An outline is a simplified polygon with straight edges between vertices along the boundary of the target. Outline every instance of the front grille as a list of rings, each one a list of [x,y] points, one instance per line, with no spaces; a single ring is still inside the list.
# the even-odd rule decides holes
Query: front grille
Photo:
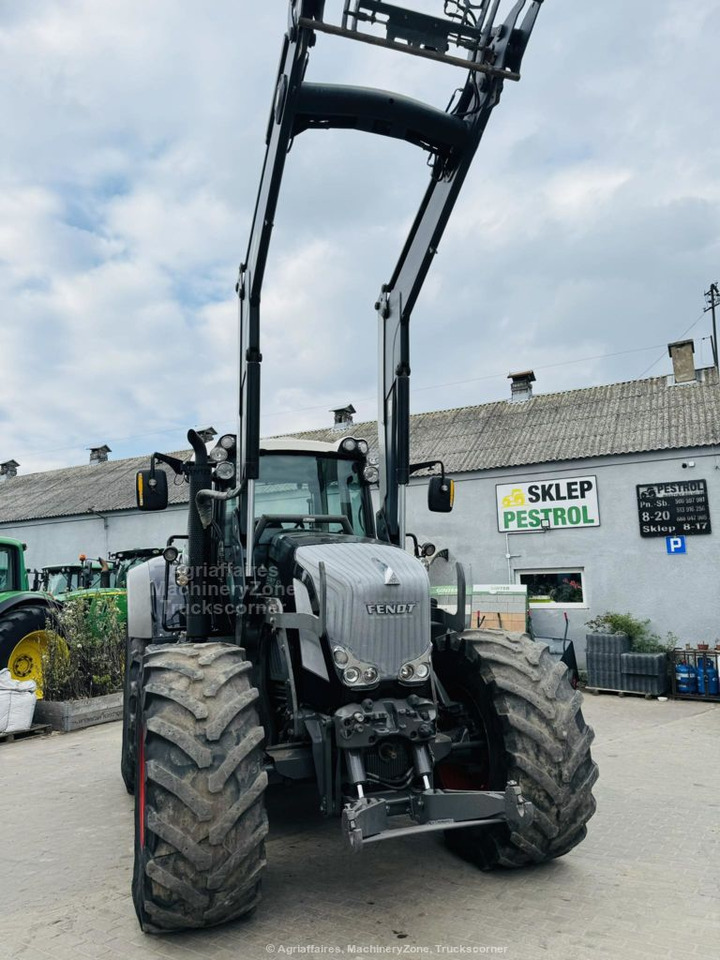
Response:
[[[387,739],[369,749],[364,756],[366,772],[369,780],[373,780],[380,783],[393,785],[404,784],[413,768],[411,756],[408,746],[404,741],[395,739]]]

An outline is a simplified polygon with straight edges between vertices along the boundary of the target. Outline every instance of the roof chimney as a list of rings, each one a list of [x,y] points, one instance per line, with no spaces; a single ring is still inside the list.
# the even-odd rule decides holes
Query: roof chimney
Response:
[[[196,431],[201,440],[205,443],[211,442],[217,434],[217,431],[211,426],[201,429],[199,429]]]
[[[107,462],[109,453],[113,451],[106,445],[103,445],[89,448],[90,452],[90,456],[89,463],[92,465]]]
[[[346,427],[353,424],[353,415],[357,412],[352,404],[348,404],[347,406],[338,408],[330,409],[334,416],[333,430],[340,432],[344,431]]]
[[[0,463],[0,482],[17,476],[17,470],[20,465],[16,460],[13,459]]]
[[[532,398],[532,384],[536,379],[533,370],[528,370],[509,374],[507,379],[511,379],[511,402],[523,402]]]
[[[673,367],[674,381],[676,384],[692,382],[696,380],[696,375],[694,363],[694,341],[690,339],[681,341],[673,342],[668,345],[668,351],[672,361]]]

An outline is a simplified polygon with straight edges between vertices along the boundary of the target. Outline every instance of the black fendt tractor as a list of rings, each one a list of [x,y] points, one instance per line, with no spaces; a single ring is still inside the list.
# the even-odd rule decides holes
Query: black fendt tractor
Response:
[[[412,472],[430,469],[428,509],[444,513],[452,508],[453,484],[440,463],[412,464],[409,457],[409,320],[416,299],[504,82],[516,79],[542,0],[511,1],[503,23],[497,17],[500,0],[446,0],[441,16],[430,16],[378,0],[347,0],[339,23],[326,21],[324,0],[292,0],[267,132],[267,149],[247,253],[237,284],[240,307],[240,385],[238,429],[210,449],[193,430],[188,435],[194,454],[186,463],[158,453],[136,479],[138,506],[149,511],[167,506],[167,466],[190,485],[188,535],[171,538],[164,555],[133,568],[129,575],[129,629],[122,770],[136,807],[134,902],[143,930],[158,932],[217,924],[250,913],[258,902],[265,859],[265,793],[277,781],[315,783],[321,813],[339,818],[350,850],[395,837],[441,830],[449,847],[482,869],[523,866],[562,856],[582,840],[595,807],[591,789],[598,773],[589,753],[593,734],[583,720],[580,695],[570,685],[566,667],[525,635],[466,629],[463,568],[457,566],[457,608],[446,610],[432,599],[426,566],[406,548],[405,493]],[[339,434],[336,443],[260,439],[260,294],[284,166],[293,139],[313,128],[346,128],[410,141],[428,156],[431,178],[397,265],[376,301],[381,347],[378,471],[362,438]],[[462,68],[466,79],[446,111],[386,91],[305,81],[309,52],[327,34]],[[379,480],[379,509],[375,511],[370,489]]]

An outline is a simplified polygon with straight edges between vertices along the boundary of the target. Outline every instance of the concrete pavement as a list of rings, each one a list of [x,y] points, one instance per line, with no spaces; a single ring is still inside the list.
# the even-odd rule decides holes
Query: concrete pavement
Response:
[[[316,812],[313,791],[281,791],[270,802],[271,830],[263,901],[253,919],[210,930],[166,937],[149,937],[139,931],[130,896],[132,864],[132,804],[119,777],[120,723],[73,733],[0,745],[2,847],[0,960],[147,960],[151,958],[241,960],[265,957],[499,956],[514,960],[616,960],[699,960],[717,957],[720,931],[720,705],[685,702],[661,702],[606,695],[586,698],[585,715],[597,732],[593,753],[599,764],[598,811],[590,823],[588,839],[565,858],[539,868],[485,875],[453,857],[435,835],[374,845],[356,857],[342,843],[338,821],[326,822]],[[294,798],[294,809],[288,813],[286,799]]]

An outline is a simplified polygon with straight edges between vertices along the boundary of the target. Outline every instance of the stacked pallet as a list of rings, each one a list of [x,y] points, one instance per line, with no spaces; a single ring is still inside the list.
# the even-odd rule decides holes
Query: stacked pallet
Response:
[[[621,657],[621,665],[623,689],[632,692],[638,692],[658,696],[662,695],[668,690],[668,659],[666,653],[623,653]]]
[[[588,677],[588,686],[597,688],[618,690],[623,689],[622,684],[621,656],[630,652],[631,644],[626,634],[587,634],[587,641],[586,654]]]
[[[587,634],[587,654],[588,686],[592,688],[638,693],[650,696],[659,696],[665,693],[668,687],[667,655],[663,653],[631,653],[631,642],[625,634]]]

